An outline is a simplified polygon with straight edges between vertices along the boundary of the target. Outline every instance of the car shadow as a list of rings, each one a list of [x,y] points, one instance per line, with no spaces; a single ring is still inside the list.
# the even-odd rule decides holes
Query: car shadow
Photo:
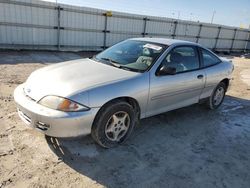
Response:
[[[249,151],[245,144],[250,138],[242,135],[250,132],[249,124],[250,118],[247,109],[250,110],[250,100],[248,100],[227,96],[222,106],[216,110],[208,110],[202,105],[194,105],[141,120],[140,125],[136,127],[129,140],[124,144],[118,147],[110,149],[104,149],[94,143],[91,136],[87,136],[75,139],[63,139],[46,136],[46,139],[52,151],[66,164],[78,172],[107,187],[161,187],[165,186],[174,187],[192,187],[206,185],[209,187],[216,185],[221,187],[223,183],[230,186],[230,176],[226,176],[220,179],[221,174],[230,173],[234,174],[237,169],[237,163],[242,163],[248,165],[249,161],[242,162],[239,156],[247,158]],[[231,147],[237,143],[232,139],[236,136],[240,137],[237,148]],[[228,168],[230,164],[235,164]],[[236,157],[231,158],[232,154]],[[225,164],[225,160],[229,165]],[[233,177],[237,179],[241,177]]]

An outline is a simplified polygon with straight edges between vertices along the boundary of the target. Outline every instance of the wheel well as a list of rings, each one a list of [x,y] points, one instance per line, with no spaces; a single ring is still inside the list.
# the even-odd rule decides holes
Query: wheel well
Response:
[[[141,112],[139,104],[136,99],[135,99],[131,97],[119,97],[114,99],[113,99],[107,102],[101,107],[97,113],[95,118],[98,117],[99,114],[105,107],[115,103],[115,102],[122,101],[126,102],[132,106],[136,113],[136,115],[139,121],[141,113]]]
[[[225,79],[224,79],[220,82],[223,82],[226,86],[226,91],[228,89],[229,83],[229,79],[227,78]]]
[[[112,99],[112,100],[104,104],[103,106],[107,105],[111,103],[113,103],[119,101],[124,101],[131,105],[137,114],[139,119],[140,117],[140,113],[141,113],[139,104],[136,99],[135,99],[131,97],[120,97],[118,98]]]

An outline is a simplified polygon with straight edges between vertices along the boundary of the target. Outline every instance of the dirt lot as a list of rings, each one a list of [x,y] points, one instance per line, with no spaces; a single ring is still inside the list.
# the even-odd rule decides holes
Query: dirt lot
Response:
[[[8,51],[0,52],[0,188],[5,187],[113,187],[221,187],[232,187],[243,188],[250,187],[250,59],[232,57],[235,67],[233,84],[221,108],[215,111],[210,111],[200,105],[195,105],[142,120],[127,143],[117,148],[106,150],[101,148],[93,142],[90,136],[71,140],[46,137],[42,134],[28,128],[18,117],[13,99],[13,91],[17,85],[25,81],[32,71],[51,63],[55,63],[72,59],[77,59],[90,54],[58,52]]]

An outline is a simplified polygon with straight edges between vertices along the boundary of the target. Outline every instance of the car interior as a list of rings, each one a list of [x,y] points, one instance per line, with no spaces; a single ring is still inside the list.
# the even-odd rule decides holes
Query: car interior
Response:
[[[174,49],[168,54],[163,63],[169,67],[174,68],[176,68],[176,73],[181,72],[189,71],[190,70],[194,70],[199,68],[199,61],[198,54],[195,49],[194,49],[191,47],[179,47]]]

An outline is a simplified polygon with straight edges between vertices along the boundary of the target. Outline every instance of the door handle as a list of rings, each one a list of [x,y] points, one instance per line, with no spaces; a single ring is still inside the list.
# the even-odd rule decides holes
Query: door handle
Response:
[[[199,79],[201,79],[205,76],[203,75],[198,75],[197,78]]]

